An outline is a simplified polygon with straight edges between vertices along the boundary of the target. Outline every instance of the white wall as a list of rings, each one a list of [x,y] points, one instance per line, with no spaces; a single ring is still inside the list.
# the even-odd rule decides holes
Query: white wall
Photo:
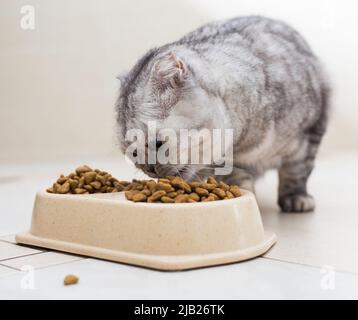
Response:
[[[191,0],[181,1],[159,0],[91,0],[26,0],[0,0],[0,161],[46,160],[79,157],[89,155],[109,155],[116,152],[114,133],[114,115],[113,108],[117,85],[115,77],[118,73],[131,67],[138,57],[152,46],[163,44],[176,38],[207,21],[246,14],[261,14],[286,20],[303,33],[318,55],[322,58],[333,81],[335,90],[334,109],[329,135],[325,141],[326,149],[339,148],[358,148],[358,127],[355,123],[358,119],[358,91],[355,87],[357,81],[358,61],[357,57],[358,37],[354,34],[358,31],[357,6],[353,0],[302,0],[298,1],[272,0],[261,1],[257,0]],[[20,26],[20,9],[25,3],[35,7],[35,30],[22,30]]]
[[[0,0],[0,161],[43,160],[80,157],[90,155],[106,155],[115,152],[116,148],[114,134],[114,104],[118,83],[115,77],[122,71],[130,68],[141,55],[152,46],[164,44],[179,37],[204,21],[199,12],[185,3],[162,0],[151,1],[143,0],[23,0]],[[35,30],[22,30],[20,26],[21,15],[20,11],[23,4],[33,5],[35,9]]]

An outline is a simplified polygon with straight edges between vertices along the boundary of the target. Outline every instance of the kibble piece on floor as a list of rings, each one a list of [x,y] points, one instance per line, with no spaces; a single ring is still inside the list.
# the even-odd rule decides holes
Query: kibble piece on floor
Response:
[[[79,279],[77,276],[70,274],[71,275],[67,275],[64,279],[64,285],[73,285],[78,283]]]

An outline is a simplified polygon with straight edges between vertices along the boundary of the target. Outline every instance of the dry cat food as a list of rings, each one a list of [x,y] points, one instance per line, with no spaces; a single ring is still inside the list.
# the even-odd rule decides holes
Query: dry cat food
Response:
[[[217,182],[214,177],[209,177],[206,182],[192,181],[194,182],[188,182],[180,177],[172,176],[167,176],[167,177],[156,180],[133,180],[130,184],[126,186],[125,195],[127,199],[136,202],[165,203],[186,203],[205,202],[235,198],[240,196],[241,194],[240,188],[236,185],[228,185],[223,182]]]
[[[77,284],[79,280],[80,279],[76,276],[71,274],[69,275],[67,275],[64,279],[64,285],[70,285]]]
[[[221,181],[219,183],[214,177],[209,177],[206,182],[195,181],[191,182],[186,181],[180,177],[174,176],[169,176],[155,180],[139,180],[133,179],[132,182],[118,180],[106,172],[97,169],[93,170],[89,167],[85,165],[79,167],[72,173],[67,176],[61,175],[53,185],[47,192],[65,194],[79,194],[100,193],[117,192],[124,191],[126,199],[135,202],[164,203],[186,203],[205,202],[235,198],[241,196],[240,188],[236,185],[229,185]]]
[[[51,193],[64,194],[79,194],[100,193],[104,193],[117,192],[125,190],[125,187],[130,184],[130,182],[120,181],[113,177],[108,172],[97,169],[94,170],[87,165],[83,165],[76,168],[75,172],[71,173],[67,176],[61,175],[53,185],[53,186],[47,189],[47,192]]]

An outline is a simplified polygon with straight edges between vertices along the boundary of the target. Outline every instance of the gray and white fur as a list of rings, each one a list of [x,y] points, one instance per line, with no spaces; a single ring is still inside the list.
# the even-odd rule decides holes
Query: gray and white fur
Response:
[[[329,86],[319,61],[299,33],[283,22],[257,16],[247,16],[208,24],[188,34],[177,41],[149,51],[140,59],[128,74],[121,78],[121,91],[116,105],[120,144],[123,152],[128,145],[124,138],[126,131],[133,128],[146,129],[147,120],[155,120],[160,128],[172,128],[176,130],[183,128],[201,129],[234,128],[234,168],[230,176],[217,177],[229,183],[234,183],[253,190],[253,181],[268,169],[277,168],[279,177],[279,206],[285,212],[301,212],[314,210],[314,200],[307,192],[307,181],[312,171],[317,151],[326,128],[329,100]],[[199,179],[212,174],[214,167],[199,165],[137,165],[151,177],[179,174],[188,179]]]

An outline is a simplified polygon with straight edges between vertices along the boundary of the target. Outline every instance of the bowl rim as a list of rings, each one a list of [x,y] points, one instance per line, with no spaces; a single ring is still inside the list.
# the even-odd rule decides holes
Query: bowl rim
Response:
[[[120,203],[122,207],[122,205],[141,208],[145,207],[168,208],[181,208],[188,207],[193,208],[193,206],[199,207],[216,206],[225,206],[237,202],[249,201],[254,195],[251,191],[244,189],[239,188],[243,195],[239,197],[231,199],[219,200],[207,202],[187,203],[158,203],[136,202],[130,201],[124,198],[116,199],[111,198],[107,195],[119,194],[124,192],[107,193],[89,194],[81,194],[77,195],[71,194],[58,194],[50,193],[45,190],[38,191],[36,195],[42,198],[53,199],[62,199],[79,201],[94,202],[105,202],[109,204],[116,204]]]

